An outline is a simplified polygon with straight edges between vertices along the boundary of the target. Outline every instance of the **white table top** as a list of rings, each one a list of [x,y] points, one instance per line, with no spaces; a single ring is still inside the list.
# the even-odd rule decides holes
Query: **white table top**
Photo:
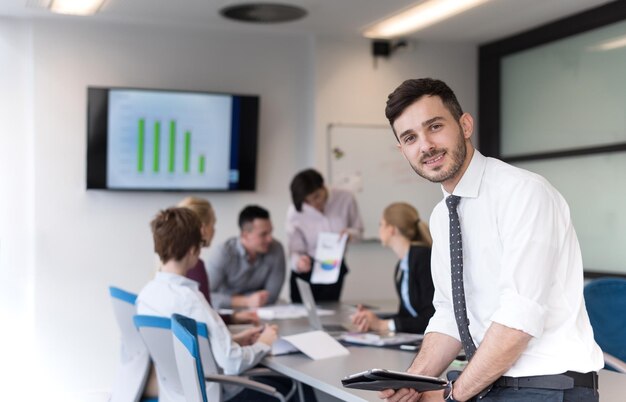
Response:
[[[354,346],[349,346],[350,355],[314,361],[301,353],[279,356],[268,356],[263,360],[262,364],[276,371],[298,380],[344,401],[352,402],[379,401],[376,392],[343,388],[340,380],[347,375],[373,368],[384,368],[401,371],[407,370],[416,353],[385,348]],[[600,402],[622,402],[626,400],[626,375],[601,369],[599,382]],[[336,315],[321,317],[323,324],[349,324],[349,315],[355,310],[347,305],[339,306],[322,305],[323,308],[334,308],[338,311]],[[279,325],[281,335],[285,335],[309,331],[308,320],[304,319],[274,321]],[[390,303],[383,302],[386,312]]]

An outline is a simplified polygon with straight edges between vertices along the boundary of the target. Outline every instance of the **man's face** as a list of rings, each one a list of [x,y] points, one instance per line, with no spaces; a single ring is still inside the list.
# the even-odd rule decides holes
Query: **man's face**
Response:
[[[424,96],[406,108],[393,124],[394,129],[399,140],[399,147],[402,153],[417,174],[433,182],[442,183],[449,193],[456,186],[466,167],[464,163],[468,158],[468,149],[471,145],[468,140],[471,136],[473,128],[473,121],[470,115],[465,112],[457,122],[438,96]]]
[[[244,226],[244,228],[241,234],[242,243],[248,252],[262,254],[267,253],[272,242],[272,234],[273,228],[270,219],[254,219],[252,223]]]

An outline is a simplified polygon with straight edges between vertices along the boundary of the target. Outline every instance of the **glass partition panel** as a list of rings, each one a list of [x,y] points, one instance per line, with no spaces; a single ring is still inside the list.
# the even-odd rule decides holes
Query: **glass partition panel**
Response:
[[[537,161],[516,162],[515,165],[542,175],[558,189],[568,202],[582,251],[585,270],[611,272],[626,274],[626,180],[623,175],[626,170],[626,153],[615,153]]]
[[[626,142],[626,58],[626,20],[539,46],[504,57],[501,63],[501,152],[502,157],[606,145]]]

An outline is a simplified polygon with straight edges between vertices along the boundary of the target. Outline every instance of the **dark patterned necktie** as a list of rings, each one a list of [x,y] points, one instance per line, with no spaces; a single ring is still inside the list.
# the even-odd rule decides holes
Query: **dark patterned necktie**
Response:
[[[469,321],[467,316],[465,295],[463,281],[463,256],[461,230],[457,208],[461,197],[453,195],[446,198],[446,204],[449,210],[450,240],[451,278],[453,303],[456,322],[464,351],[469,362],[476,351],[476,347],[471,337],[469,330]]]

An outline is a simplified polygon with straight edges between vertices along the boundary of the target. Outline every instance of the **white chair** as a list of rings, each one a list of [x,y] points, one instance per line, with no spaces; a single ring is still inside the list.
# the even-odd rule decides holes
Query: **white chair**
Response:
[[[128,402],[149,401],[141,398],[145,388],[151,363],[149,353],[133,323],[133,317],[136,313],[135,306],[136,295],[116,287],[111,286],[109,289],[115,317],[121,332],[121,356],[120,363],[113,387],[110,402]]]
[[[159,388],[159,402],[182,402],[187,401],[178,369],[172,340],[171,319],[163,317],[136,315],[134,321],[156,367],[157,377]],[[199,363],[204,375],[205,382],[201,385],[205,389],[204,394],[209,402],[222,402],[221,384],[227,384],[236,385],[255,390],[275,397],[278,401],[285,402],[286,398],[273,387],[242,377],[218,374],[216,365],[209,347],[208,354],[199,347],[199,357],[211,359],[211,364]],[[206,326],[199,330],[201,340],[206,332]],[[215,372],[205,372],[203,366],[209,368],[214,367]],[[198,333],[198,325],[195,332]]]

